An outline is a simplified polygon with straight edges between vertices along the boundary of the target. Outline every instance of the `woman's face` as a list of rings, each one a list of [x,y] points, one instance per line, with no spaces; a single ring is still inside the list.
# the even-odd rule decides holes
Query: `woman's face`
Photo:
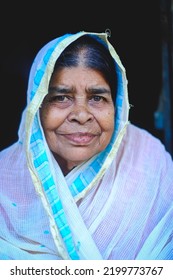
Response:
[[[110,88],[108,84],[100,73],[94,70],[80,66],[76,67],[64,68],[53,74],[49,87],[49,93],[45,98],[40,113],[41,121],[48,145],[63,170],[69,170],[83,162],[105,149],[111,138],[114,127],[114,117],[115,111]]]

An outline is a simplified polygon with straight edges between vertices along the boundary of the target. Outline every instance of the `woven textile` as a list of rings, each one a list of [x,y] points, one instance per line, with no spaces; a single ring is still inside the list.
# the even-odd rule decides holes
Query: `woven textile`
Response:
[[[89,34],[103,40],[115,60],[118,79],[118,90],[115,104],[116,112],[115,128],[111,141],[104,151],[96,155],[88,161],[73,169],[68,175],[64,176],[59,166],[52,155],[47,145],[40,122],[39,113],[39,108],[48,90],[49,81],[52,74],[55,62],[65,47],[78,38],[89,33],[83,31],[76,34],[67,34],[50,42],[41,49],[34,60],[30,73],[27,94],[27,105],[22,115],[18,141],[0,153],[0,259],[91,259],[173,259],[173,164],[171,156],[167,153],[161,142],[146,131],[129,123],[129,107],[126,72],[117,54],[107,38],[108,34],[104,33],[97,34],[93,33]]]

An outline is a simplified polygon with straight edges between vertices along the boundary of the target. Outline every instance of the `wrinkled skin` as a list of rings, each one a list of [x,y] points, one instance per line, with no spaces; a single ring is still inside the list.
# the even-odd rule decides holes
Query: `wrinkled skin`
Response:
[[[50,149],[53,153],[63,172],[66,174],[73,168],[105,149],[111,138],[114,127],[114,120],[115,110],[111,94],[110,86],[105,80],[100,72],[81,66],[78,67],[64,68],[54,73],[51,79],[49,87],[49,92],[44,100],[40,111],[41,121],[47,142]]]

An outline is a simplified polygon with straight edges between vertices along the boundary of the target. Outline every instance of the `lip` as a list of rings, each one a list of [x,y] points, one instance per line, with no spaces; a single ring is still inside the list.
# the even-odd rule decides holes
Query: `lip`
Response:
[[[95,134],[87,133],[81,133],[77,132],[79,133],[62,134],[61,135],[63,136],[71,142],[72,142],[79,145],[83,145],[90,144],[95,137],[99,135]]]

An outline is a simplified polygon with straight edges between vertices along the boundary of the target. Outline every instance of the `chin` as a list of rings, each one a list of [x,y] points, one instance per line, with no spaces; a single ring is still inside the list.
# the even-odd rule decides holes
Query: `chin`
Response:
[[[72,162],[76,165],[82,164],[84,162],[88,160],[94,156],[96,154],[90,154],[92,155],[86,154],[88,155],[77,156],[77,152],[74,157],[71,156],[66,159],[67,162]]]

